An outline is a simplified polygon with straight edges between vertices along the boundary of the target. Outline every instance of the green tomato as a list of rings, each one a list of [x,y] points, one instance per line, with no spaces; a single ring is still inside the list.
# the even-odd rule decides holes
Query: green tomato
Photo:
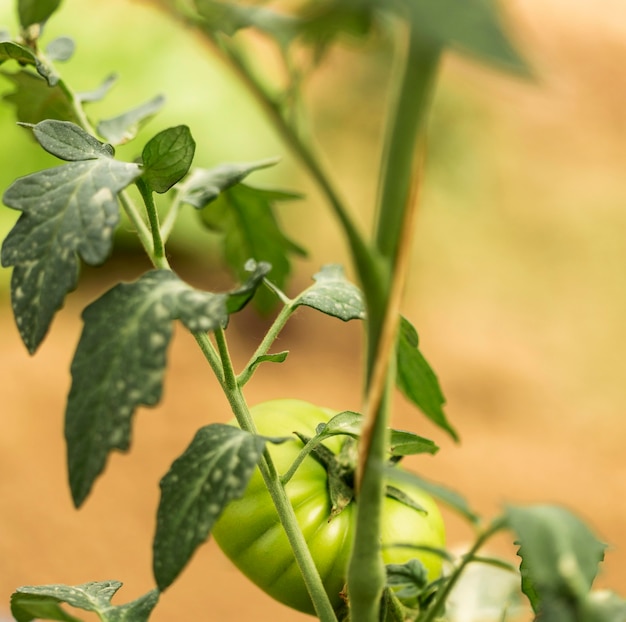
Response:
[[[276,600],[305,613],[315,612],[286,536],[260,473],[257,467],[243,497],[230,503],[214,526],[212,533],[219,546],[243,574]],[[341,593],[345,586],[347,566],[355,527],[355,502],[351,502],[344,510],[330,520],[331,507],[326,469],[312,457],[307,456],[285,488],[332,604],[337,609],[342,603]],[[426,566],[430,581],[440,576],[442,563],[440,556],[408,547],[393,547],[398,543],[442,548],[445,542],[444,525],[440,512],[433,499],[420,489],[403,481],[388,481],[406,494],[427,512],[420,512],[395,499],[386,497],[384,501],[381,541],[383,559],[386,564],[402,564],[416,557]],[[295,431],[313,438],[317,424],[328,421],[336,412],[302,401],[285,399],[262,403],[252,408],[251,413],[260,434],[272,437],[290,436]],[[286,472],[304,445],[298,438],[279,445],[267,443],[278,473]],[[323,442],[332,452],[339,453],[346,436],[335,436]]]

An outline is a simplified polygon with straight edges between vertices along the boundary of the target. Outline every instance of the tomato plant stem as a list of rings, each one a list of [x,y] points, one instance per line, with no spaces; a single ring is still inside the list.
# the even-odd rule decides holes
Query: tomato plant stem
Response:
[[[292,506],[287,496],[269,452],[265,450],[263,457],[258,465],[292,549],[318,617],[323,622],[337,622],[336,616],[316,567]],[[235,375],[224,332],[221,328],[214,333],[224,372],[223,387],[232,410],[241,428],[252,433],[257,432],[244,397]]]
[[[169,263],[166,257],[165,253],[163,240],[161,236],[159,218],[152,191],[141,177],[136,180],[136,185],[140,193],[145,204],[151,231],[152,237],[153,260],[158,268],[166,269],[170,268]]]

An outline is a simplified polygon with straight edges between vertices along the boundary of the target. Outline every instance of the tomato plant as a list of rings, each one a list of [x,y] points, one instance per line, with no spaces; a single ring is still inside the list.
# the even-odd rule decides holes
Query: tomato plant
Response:
[[[258,471],[251,479],[243,497],[228,505],[213,528],[213,536],[222,549],[243,573],[274,598],[300,611],[315,613],[312,604],[270,496]],[[341,608],[348,561],[354,533],[354,500],[350,499],[345,507],[333,514],[333,495],[329,489],[329,465],[325,465],[308,454],[285,486],[325,588],[335,609]],[[425,565],[430,580],[439,578],[442,567],[442,556],[419,549],[424,546],[442,550],[445,544],[443,519],[433,499],[418,487],[401,481],[394,482],[391,474],[388,484],[393,483],[417,505],[419,510],[390,495],[385,499],[381,540],[385,564],[403,564],[416,557]],[[259,434],[270,437],[286,437],[294,431],[309,438],[315,437],[318,424],[327,423],[335,413],[299,400],[275,400],[251,407],[251,413]],[[280,473],[286,473],[302,451],[303,441],[296,438],[269,447],[275,465]],[[333,460],[338,459],[347,437],[338,435],[324,441],[324,446],[331,451]],[[349,488],[353,486],[353,465],[347,464],[341,482]]]
[[[115,79],[108,77],[93,92],[78,91],[57,68],[74,55],[74,44],[67,36],[46,42],[44,27],[60,8],[60,0],[17,0],[18,32],[0,31],[0,60],[15,91],[7,98],[24,129],[60,164],[16,179],[4,192],[3,204],[21,214],[2,244],[1,265],[11,269],[11,300],[17,328],[30,354],[40,347],[65,299],[77,286],[81,264],[98,266],[108,261],[123,213],[153,267],[130,283],[119,283],[101,294],[82,312],[83,330],[73,358],[64,427],[70,493],[77,508],[85,503],[113,451],[129,450],[136,409],[159,403],[174,321],[191,333],[224,394],[237,425],[207,422],[161,479],[152,557],[155,588],[129,604],[111,605],[120,581],[20,587],[12,596],[11,609],[18,622],[40,619],[77,620],[62,608],[63,603],[95,613],[105,622],[143,622],[211,533],[247,576],[280,601],[315,615],[324,622],[432,622],[449,616],[448,602],[469,564],[487,564],[510,571],[541,622],[624,622],[626,604],[617,594],[593,592],[593,584],[606,547],[576,515],[553,505],[511,506],[489,522],[476,515],[462,495],[398,467],[403,456],[438,452],[437,444],[412,432],[391,429],[392,394],[398,388],[421,413],[455,441],[459,438],[447,415],[440,382],[421,351],[417,330],[401,312],[425,153],[427,120],[442,56],[452,49],[529,79],[533,73],[511,41],[492,0],[336,0],[264,3],[206,0],[154,0],[153,4],[189,29],[219,57],[250,92],[272,126],[321,192],[343,235],[357,283],[350,282],[341,266],[325,265],[315,274],[312,286],[291,295],[288,274],[305,249],[284,232],[276,204],[301,197],[295,192],[252,184],[256,172],[279,163],[277,158],[217,165],[199,161],[191,129],[182,123],[153,134],[137,151],[141,156],[122,159],[115,148],[134,140],[141,128],[166,102],[158,95],[126,112],[92,121],[90,103],[104,99]],[[304,104],[307,81],[332,48],[347,37],[379,46],[394,69],[385,101],[386,121],[372,236],[365,235],[318,153]],[[363,384],[356,411],[338,413],[298,401],[271,401],[250,409],[245,387],[260,365],[284,364],[289,352],[273,352],[275,341],[295,311],[304,306],[342,320],[363,322]],[[178,272],[167,241],[184,210],[197,212],[199,224],[222,238],[224,260],[232,272],[232,286],[221,292],[190,286]],[[230,322],[251,301],[273,315],[269,328],[240,370],[235,368],[227,341]],[[475,537],[470,549],[458,557],[444,550],[444,527],[433,497],[468,520]],[[503,530],[512,531],[519,546],[520,568],[480,553],[485,542]],[[268,71],[256,46],[261,36],[273,47],[282,70],[279,79]]]

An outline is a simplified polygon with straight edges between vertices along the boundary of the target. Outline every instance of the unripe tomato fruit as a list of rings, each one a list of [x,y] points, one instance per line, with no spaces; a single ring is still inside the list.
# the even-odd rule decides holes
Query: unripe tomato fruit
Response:
[[[299,611],[313,614],[314,610],[290,546],[258,467],[242,498],[229,503],[211,532],[219,546],[243,574],[273,598]],[[329,521],[331,509],[326,469],[312,457],[307,456],[285,488],[333,606],[338,609],[342,602],[340,593],[344,587],[349,556],[355,525],[355,500]],[[444,525],[440,512],[433,499],[422,490],[401,480],[395,481],[388,482],[408,495],[427,512],[420,512],[395,499],[386,497],[384,501],[382,533],[382,554],[386,564],[402,564],[416,557],[426,566],[431,581],[441,574],[441,558],[437,555],[408,547],[398,548],[388,546],[400,543],[442,548],[445,542]],[[250,409],[259,434],[272,437],[290,436],[295,431],[312,438],[317,425],[330,419],[336,412],[298,400],[284,399],[262,403]],[[279,474],[285,473],[303,448],[303,442],[295,438],[280,445],[267,444]],[[346,436],[333,436],[323,443],[337,454]]]

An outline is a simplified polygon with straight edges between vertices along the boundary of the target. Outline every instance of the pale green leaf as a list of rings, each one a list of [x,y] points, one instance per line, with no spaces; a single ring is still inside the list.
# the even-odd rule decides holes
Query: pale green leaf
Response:
[[[295,306],[307,306],[318,310],[328,315],[347,321],[354,319],[365,319],[365,305],[361,291],[356,286],[346,279],[343,269],[340,265],[327,265],[322,268],[320,272],[314,275],[315,284],[298,296],[295,301]]]
[[[91,91],[80,92],[76,93],[76,96],[79,101],[85,103],[93,102],[102,100],[117,81],[118,78],[116,74],[111,74],[106,78],[99,87]]]
[[[264,449],[265,439],[228,425],[212,424],[200,429],[187,449],[173,464],[161,482],[161,498],[157,515],[157,524],[154,546],[153,568],[157,584],[161,590],[167,588],[177,577],[198,547],[207,539],[214,524],[227,504],[232,500],[240,497],[244,492]]]
[[[75,49],[75,42],[69,37],[62,36],[64,37],[59,37],[51,41],[46,47],[46,55],[49,60],[60,62],[66,62],[73,56]]]
[[[165,102],[165,98],[160,95],[143,104],[122,114],[112,118],[100,121],[97,126],[97,130],[98,134],[114,145],[123,144],[133,139],[137,134],[140,128],[161,109]]]

